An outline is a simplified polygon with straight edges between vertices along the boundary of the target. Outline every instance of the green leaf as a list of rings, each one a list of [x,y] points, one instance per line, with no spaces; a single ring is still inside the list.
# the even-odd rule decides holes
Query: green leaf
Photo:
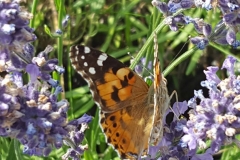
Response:
[[[51,37],[53,37],[51,32],[48,26],[46,25],[44,25],[44,29],[45,33],[49,35]]]
[[[20,146],[15,146],[16,144],[15,145],[16,141],[15,143],[16,140],[12,139],[10,145],[10,147],[8,151],[8,155],[6,159],[7,160],[19,160],[20,156],[19,158],[19,154],[17,157],[16,152],[17,152],[19,151],[14,150]]]

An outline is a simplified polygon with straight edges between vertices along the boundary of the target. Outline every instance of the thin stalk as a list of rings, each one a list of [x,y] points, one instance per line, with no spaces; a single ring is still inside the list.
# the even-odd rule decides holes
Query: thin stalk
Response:
[[[31,13],[33,14],[31,15],[35,15],[38,2],[38,0],[33,0],[32,8]],[[33,28],[34,28],[35,16],[34,16],[33,17],[30,22],[30,27]]]
[[[189,50],[183,54],[174,61],[173,62],[173,63],[168,66],[163,72],[164,76],[166,76],[178,65],[185,60],[190,56],[198,49],[197,47],[193,47],[193,48]]]

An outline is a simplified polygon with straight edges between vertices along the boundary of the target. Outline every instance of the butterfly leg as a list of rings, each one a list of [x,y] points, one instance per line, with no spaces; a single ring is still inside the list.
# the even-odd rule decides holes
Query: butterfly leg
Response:
[[[169,101],[171,100],[174,95],[175,95],[177,106],[178,111],[180,114],[179,110],[178,101],[178,95],[176,90],[174,90],[169,97]],[[179,120],[179,119],[177,115],[174,111],[170,105],[169,109],[170,108],[176,118]],[[169,104],[170,104],[171,103],[169,103]]]

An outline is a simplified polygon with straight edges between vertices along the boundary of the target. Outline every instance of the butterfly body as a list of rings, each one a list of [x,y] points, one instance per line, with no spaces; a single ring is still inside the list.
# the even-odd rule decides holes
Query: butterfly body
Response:
[[[121,158],[135,159],[144,155],[146,155],[149,145],[152,144],[156,145],[161,138],[163,130],[162,127],[162,118],[164,113],[168,106],[169,99],[167,91],[165,78],[161,74],[159,67],[158,61],[154,61],[155,67],[155,77],[154,84],[149,87],[142,78],[122,63],[108,55],[92,48],[87,47],[85,46],[77,45],[70,48],[70,59],[74,68],[88,83],[94,99],[100,108],[100,121],[101,127],[106,136],[107,142],[113,146],[118,152]]]

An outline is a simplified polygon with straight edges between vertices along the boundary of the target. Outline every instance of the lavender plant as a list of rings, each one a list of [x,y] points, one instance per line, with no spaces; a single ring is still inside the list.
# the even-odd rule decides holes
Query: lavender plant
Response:
[[[174,1],[170,0],[168,3],[162,2],[155,0],[153,0],[152,3],[166,18],[164,23],[169,26],[172,31],[177,31],[180,26],[186,25],[192,23],[199,36],[194,37],[190,39],[192,43],[202,50],[210,43],[208,42],[214,42],[223,45],[230,45],[236,48],[240,45],[239,39],[237,41],[236,34],[238,33],[239,21],[238,14],[239,16],[239,5],[238,1],[234,1],[229,0],[225,1],[217,1],[219,2],[211,1]],[[219,9],[222,14],[222,18],[215,27],[209,24],[200,18],[195,18],[182,14],[181,10],[191,9],[189,8],[202,8],[208,10],[215,9]]]
[[[217,77],[218,67],[212,66],[207,68],[209,69],[204,72],[206,76],[206,80],[201,82],[201,85],[209,90],[209,94],[206,98],[203,94],[202,90],[194,91],[194,97],[187,102],[179,102],[174,104],[173,109],[177,117],[184,113],[188,108],[192,108],[189,112],[189,120],[184,118],[180,119],[174,118],[169,126],[165,121],[165,130],[163,139],[158,146],[151,148],[150,152],[154,158],[160,150],[161,156],[161,160],[166,160],[170,158],[184,160],[188,159],[195,160],[213,159],[213,155],[219,151],[223,145],[227,145],[234,144],[239,147],[239,141],[236,137],[239,132],[239,92],[239,87],[240,77],[234,74],[234,66],[236,59],[230,56],[224,61],[222,69],[226,69],[229,75],[230,76],[222,80]],[[197,149],[205,150],[205,153],[201,154],[197,154]],[[210,146],[206,144],[210,140]],[[173,110],[169,110],[166,115],[170,112]]]
[[[50,59],[48,55],[53,49],[51,46],[47,46],[45,50],[39,53],[35,57],[35,49],[31,42],[35,41],[36,37],[33,32],[34,30],[28,26],[29,22],[33,15],[20,6],[21,1],[15,0],[0,0],[0,69],[1,73],[0,82],[0,90],[1,94],[0,99],[0,137],[8,137],[12,139],[16,139],[24,146],[23,153],[30,155],[42,156],[47,157],[54,148],[58,149],[62,147],[64,143],[70,147],[67,152],[62,158],[67,160],[70,156],[74,159],[78,159],[79,157],[87,147],[87,145],[82,145],[83,137],[88,124],[92,118],[86,114],[79,118],[68,122],[67,112],[69,107],[68,101],[64,99],[60,100],[57,99],[57,95],[63,91],[57,80],[52,79],[51,73],[55,71],[59,74],[64,73],[64,68],[58,65],[58,59]],[[30,78],[26,83],[22,78],[28,74]],[[55,92],[50,92],[52,88]],[[78,130],[79,126],[82,129]]]
[[[238,134],[239,126],[239,120],[238,116],[239,112],[238,104],[239,90],[239,76],[234,75],[234,65],[237,60],[232,57],[228,57],[223,64],[222,69],[228,69],[229,77],[221,81],[216,75],[217,67],[208,67],[208,71],[204,71],[208,80],[203,81],[201,85],[209,89],[209,98],[204,97],[201,90],[194,93],[195,96],[188,102],[190,107],[195,111],[190,113],[190,119],[184,129],[184,133],[188,134],[183,137],[183,141],[189,145],[190,150],[194,152],[199,145],[202,148],[206,148],[206,143],[204,142],[207,138],[212,140],[211,146],[211,150],[215,153],[220,149],[222,145],[234,143],[239,146],[239,140],[236,139],[236,134]],[[199,98],[200,102],[198,105],[195,101]]]
[[[173,107],[173,109],[177,117],[178,117],[185,112],[187,108],[192,108],[189,112],[189,120],[185,119],[186,118],[178,119],[174,118],[173,122],[169,125],[165,123],[165,130],[163,138],[159,145],[150,149],[151,157],[160,157],[161,160],[174,159],[178,159],[182,160],[187,159],[195,160],[206,159],[213,159],[213,155],[220,151],[221,147],[231,144],[234,144],[239,147],[239,141],[236,137],[239,132],[239,104],[239,76],[235,75],[234,70],[234,65],[236,61],[235,57],[229,56],[224,62],[222,68],[227,70],[229,77],[223,80],[220,79],[217,75],[218,67],[207,67],[208,70],[204,71],[207,80],[201,82],[201,87],[205,87],[209,90],[209,94],[206,98],[203,94],[202,90],[194,91],[194,97],[187,102],[182,103],[178,102]],[[203,50],[210,43],[216,43],[220,45],[230,45],[234,48],[239,47],[239,40],[236,39],[239,26],[238,17],[239,3],[236,1],[218,1],[217,3],[214,1],[170,1],[167,3],[154,0],[151,3],[165,16],[164,23],[173,31],[178,31],[180,26],[184,26],[190,23],[193,24],[198,36],[191,38],[190,40],[198,49]],[[215,27],[207,23],[202,19],[198,18],[193,18],[182,13],[183,10],[189,9],[190,8],[202,8],[208,10],[212,9],[212,8],[221,10],[222,18]],[[197,154],[198,149],[205,150],[205,153],[201,154]],[[155,153],[160,152],[160,156]],[[207,144],[208,141],[210,145]]]

